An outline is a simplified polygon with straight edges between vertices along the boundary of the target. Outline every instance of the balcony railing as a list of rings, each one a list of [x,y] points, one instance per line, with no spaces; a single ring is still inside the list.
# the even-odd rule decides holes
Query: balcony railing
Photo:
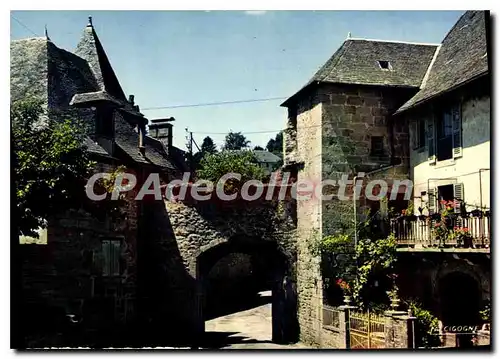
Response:
[[[450,233],[454,230],[467,228],[472,238],[470,241],[461,241],[450,235],[446,236],[437,236],[433,230],[441,220],[440,215],[428,216],[404,216],[390,220],[390,231],[395,235],[399,247],[428,248],[471,248],[478,249],[483,248],[487,249],[490,248],[491,232],[491,217],[489,212],[483,213],[470,213],[465,216],[450,216],[447,221],[446,226]]]

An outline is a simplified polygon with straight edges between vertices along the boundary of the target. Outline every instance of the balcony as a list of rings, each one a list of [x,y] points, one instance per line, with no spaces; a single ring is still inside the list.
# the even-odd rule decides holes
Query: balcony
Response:
[[[490,253],[491,227],[491,217],[490,212],[473,211],[462,216],[453,214],[448,217],[443,224],[440,215],[424,216],[402,216],[398,218],[391,219],[390,226],[391,233],[395,235],[398,246],[398,251],[432,251],[455,252],[479,252]],[[458,233],[467,233],[467,238],[455,235]]]

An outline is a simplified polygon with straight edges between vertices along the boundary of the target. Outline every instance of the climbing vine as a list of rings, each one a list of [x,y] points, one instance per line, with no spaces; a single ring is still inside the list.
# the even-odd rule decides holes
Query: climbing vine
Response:
[[[396,240],[393,234],[385,238],[375,239],[369,238],[370,230],[369,220],[358,224],[361,236],[355,245],[352,235],[344,233],[328,236],[319,237],[311,242],[311,252],[313,256],[322,256],[321,267],[324,285],[327,292],[334,292],[339,279],[348,284],[355,304],[361,307],[370,305],[372,300],[368,288],[374,283],[382,282],[391,289],[393,294],[396,289],[394,280],[388,281],[387,278],[393,278],[394,268],[396,261]]]

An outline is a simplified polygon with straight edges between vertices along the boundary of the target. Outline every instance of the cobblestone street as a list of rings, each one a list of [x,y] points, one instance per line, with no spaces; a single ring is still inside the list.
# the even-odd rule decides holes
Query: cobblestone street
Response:
[[[206,330],[207,340],[211,343],[210,348],[233,349],[314,349],[301,343],[286,345],[276,344],[271,342],[272,334],[272,323],[271,304],[269,303],[251,309],[216,318],[206,322]],[[268,291],[260,293],[264,296],[271,296],[271,292]]]

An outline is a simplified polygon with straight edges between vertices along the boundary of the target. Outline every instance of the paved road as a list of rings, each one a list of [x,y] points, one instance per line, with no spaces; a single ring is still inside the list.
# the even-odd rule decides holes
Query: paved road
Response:
[[[205,330],[207,334],[207,338],[211,348],[232,349],[313,349],[300,343],[288,345],[280,345],[271,342],[272,332],[272,326],[271,303],[247,310],[235,313],[210,320],[206,322]],[[264,296],[270,296],[272,292],[260,292]]]

